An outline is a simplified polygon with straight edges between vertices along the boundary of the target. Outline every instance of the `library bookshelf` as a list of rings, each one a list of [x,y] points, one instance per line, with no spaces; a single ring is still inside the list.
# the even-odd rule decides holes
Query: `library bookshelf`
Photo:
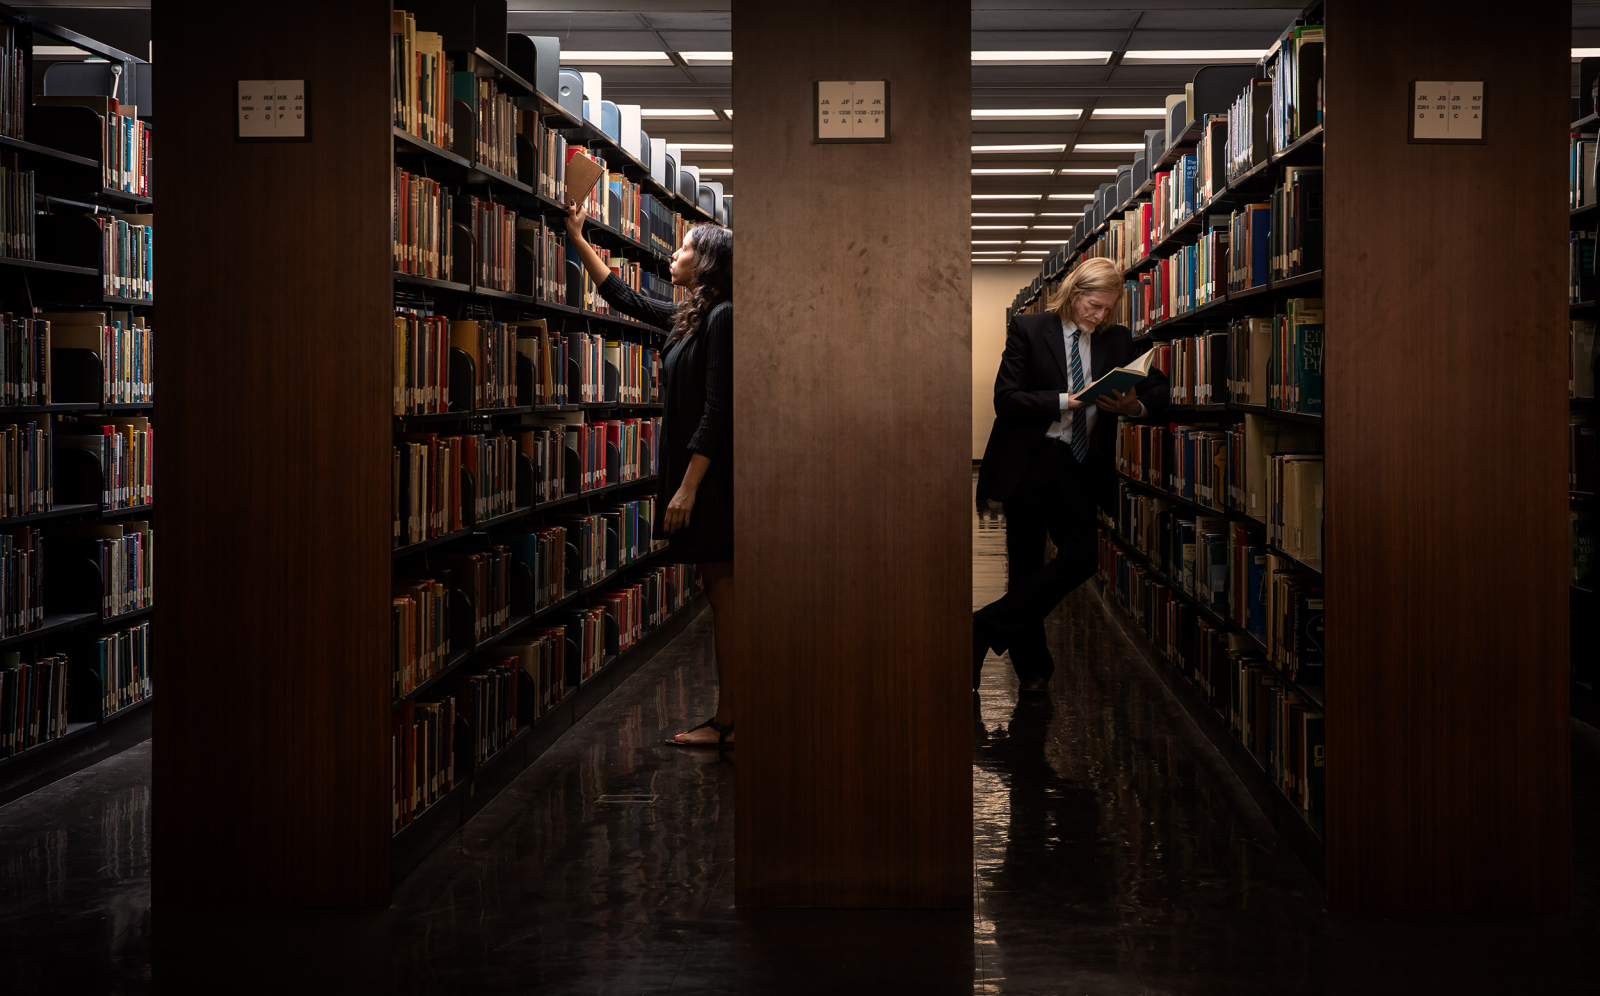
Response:
[[[564,143],[602,159],[633,205],[654,201],[654,219],[675,233],[713,217],[660,183],[618,141],[529,82],[535,67],[508,64],[504,5],[417,4],[406,22],[386,5],[358,3],[335,13],[293,3],[319,30],[272,37],[283,49],[235,67],[206,56],[190,14],[166,22],[187,50],[169,71],[189,84],[165,97],[190,126],[174,137],[180,182],[197,195],[176,220],[188,242],[173,266],[175,339],[174,408],[195,415],[228,397],[236,410],[277,413],[271,425],[191,422],[178,452],[205,453],[234,438],[222,456],[174,472],[199,493],[241,476],[259,485],[224,513],[195,501],[169,563],[186,626],[169,646],[191,713],[162,721],[173,763],[157,765],[157,783],[173,792],[158,844],[158,885],[182,903],[227,897],[251,905],[381,905],[404,876],[700,610],[692,568],[667,563],[647,515],[657,487],[652,424],[663,409],[655,373],[669,332],[610,311],[564,260],[561,204],[542,155]],[[317,139],[307,143],[234,143],[211,87],[228,95],[239,77],[310,80]],[[662,293],[673,240],[608,201],[584,232],[627,278]],[[219,217],[199,204],[249,205],[269,177],[289,207],[221,254],[197,249],[224,237]],[[450,98],[426,116],[403,66],[426,48],[428,72],[454,73]],[[249,605],[229,637],[238,665],[221,674],[205,666],[206,649],[222,636],[213,614],[226,604]],[[202,348],[208,325],[231,311],[237,336],[225,364]],[[247,273],[288,292],[233,313],[229,303]],[[250,868],[234,883],[209,881],[198,863],[220,859]],[[240,702],[234,722],[204,714],[204,701]],[[249,19],[227,14],[222,35],[254,35]],[[496,146],[490,114],[515,114]]]
[[[1495,69],[1495,46],[1465,30],[1432,34],[1421,52],[1397,50],[1414,16],[1370,3],[1332,0],[1307,7],[1259,65],[1203,68],[1139,160],[1101,190],[1074,234],[1016,299],[1012,311],[1039,311],[1071,266],[1089,254],[1114,257],[1130,277],[1123,321],[1155,349],[1170,347],[1175,404],[1145,426],[1126,419],[1119,435],[1119,505],[1103,514],[1101,592],[1130,630],[1142,632],[1164,678],[1309,868],[1326,882],[1331,909],[1563,909],[1567,902],[1567,711],[1579,702],[1568,664],[1568,528],[1561,511],[1559,410],[1539,403],[1522,418],[1485,419],[1463,387],[1471,369],[1492,369],[1530,397],[1554,399],[1567,356],[1547,330],[1555,321],[1557,143],[1569,80],[1552,71],[1518,79]],[[1487,122],[1484,148],[1409,143],[1404,118],[1383,115],[1409,80],[1447,63],[1535,111]],[[1472,238],[1482,212],[1447,208],[1448,196],[1414,201],[1396,178],[1414,169],[1445,177],[1444,190],[1549,191],[1549,202],[1506,228],[1494,253]],[[1325,207],[1298,269],[1279,260],[1297,218],[1284,193],[1314,176]],[[1555,13],[1520,24],[1509,41],[1554,62],[1565,58],[1565,28]],[[1268,398],[1258,397],[1260,369],[1242,365],[1259,321],[1271,323]],[[1458,276],[1447,289],[1400,277],[1420,252]],[[1225,151],[1210,164],[1211,187],[1163,188],[1193,155],[1199,175],[1220,135]],[[1197,276],[1146,312],[1151,273],[1176,276],[1179,261]],[[1442,375],[1422,382],[1396,373],[1411,357],[1450,356]],[[1292,524],[1282,503],[1291,472],[1315,496]],[[1509,339],[1485,317],[1504,314],[1510,285],[1530,309],[1512,320]],[[1229,253],[1268,234],[1266,266]],[[1515,507],[1521,524],[1501,531],[1476,528]],[[1490,849],[1523,857],[1494,867],[1469,857]],[[1484,541],[1470,553],[1452,548],[1447,537],[1471,533]],[[1375,53],[1393,51],[1399,68],[1371,72]],[[1274,217],[1260,229],[1247,223],[1252,204]],[[1287,47],[1317,62],[1284,69]],[[1150,202],[1165,206],[1165,227],[1149,224]],[[1285,106],[1318,109],[1318,116],[1282,117]],[[1474,439],[1474,459],[1465,460],[1453,441]],[[1488,593],[1516,587],[1502,604]],[[1489,271],[1514,256],[1513,272]]]
[[[1600,605],[1596,602],[1594,531],[1596,519],[1594,358],[1594,330],[1600,322],[1600,304],[1597,300],[1593,251],[1600,223],[1600,203],[1594,186],[1593,151],[1600,125],[1592,90],[1600,72],[1600,59],[1590,57],[1579,62],[1578,96],[1572,100],[1571,147],[1578,155],[1569,161],[1573,176],[1568,188],[1573,279],[1568,301],[1572,327],[1572,379],[1569,392],[1569,512],[1572,524],[1573,570],[1570,593],[1571,699],[1573,716],[1600,727]],[[1587,164],[1581,151],[1585,143],[1590,150]]]
[[[130,98],[136,86],[149,84],[144,60],[10,6],[0,6],[0,54],[8,68],[0,146],[8,204],[27,208],[9,212],[0,264],[0,304],[5,372],[0,422],[7,472],[0,516],[7,606],[0,650],[0,804],[34,790],[149,737],[153,696],[150,645],[153,593],[148,571],[154,506],[150,442],[153,283],[145,270],[137,286],[118,280],[133,273],[127,258],[106,255],[108,231],[136,218],[140,233],[150,232],[153,201],[148,172],[136,154],[152,131],[148,107],[141,112]],[[89,66],[35,64],[34,43],[65,42],[125,73],[119,101],[71,71]]]

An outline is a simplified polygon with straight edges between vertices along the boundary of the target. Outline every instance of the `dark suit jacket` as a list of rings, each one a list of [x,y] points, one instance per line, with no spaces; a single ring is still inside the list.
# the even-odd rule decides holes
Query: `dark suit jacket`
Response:
[[[977,492],[978,498],[1005,501],[1017,490],[1046,444],[1046,429],[1061,418],[1060,394],[1069,390],[1069,369],[1062,323],[1053,312],[1013,315],[1008,326],[1006,343],[995,386],[994,405],[996,415],[981,466]],[[1093,430],[1086,470],[1101,506],[1110,507],[1115,495],[1114,453],[1116,416],[1100,411]],[[1137,358],[1149,348],[1149,343],[1134,345],[1127,327],[1115,324],[1090,335],[1091,370],[1087,372],[1086,383]],[[1135,389],[1150,415],[1159,415],[1167,407],[1168,379],[1157,369]]]

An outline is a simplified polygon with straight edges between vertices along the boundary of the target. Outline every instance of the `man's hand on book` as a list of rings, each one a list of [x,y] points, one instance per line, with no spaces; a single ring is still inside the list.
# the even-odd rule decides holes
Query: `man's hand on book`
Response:
[[[1118,415],[1133,417],[1140,413],[1141,403],[1135,391],[1131,390],[1124,392],[1110,392],[1097,399],[1096,404],[1103,411]],[[1072,403],[1075,407],[1077,403],[1075,398]]]

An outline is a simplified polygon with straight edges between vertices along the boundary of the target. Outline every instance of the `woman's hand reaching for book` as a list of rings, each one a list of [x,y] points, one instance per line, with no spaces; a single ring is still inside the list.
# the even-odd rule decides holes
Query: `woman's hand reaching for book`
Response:
[[[582,205],[577,203],[570,203],[567,208],[565,220],[566,230],[570,238],[577,240],[583,240],[583,225],[586,218]]]

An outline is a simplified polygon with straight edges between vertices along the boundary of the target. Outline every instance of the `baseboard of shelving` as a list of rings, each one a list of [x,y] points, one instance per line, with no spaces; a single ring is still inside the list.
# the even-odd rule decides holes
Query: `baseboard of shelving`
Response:
[[[654,657],[708,607],[703,594],[584,683],[542,718],[519,731],[513,741],[489,758],[445,796],[394,835],[391,845],[391,882],[396,886],[457,831],[607,696]]]
[[[39,745],[0,762],[0,806],[117,754],[151,737],[153,698],[130,706],[102,721],[74,726],[65,736]]]
[[[1137,650],[1142,661],[1172,694],[1196,726],[1231,768],[1269,822],[1317,881],[1325,886],[1325,848],[1321,832],[1322,820],[1315,814],[1309,818],[1272,785],[1261,767],[1189,680],[1159,654],[1149,640],[1107,595],[1102,584],[1096,578],[1093,588],[1103,613]]]

